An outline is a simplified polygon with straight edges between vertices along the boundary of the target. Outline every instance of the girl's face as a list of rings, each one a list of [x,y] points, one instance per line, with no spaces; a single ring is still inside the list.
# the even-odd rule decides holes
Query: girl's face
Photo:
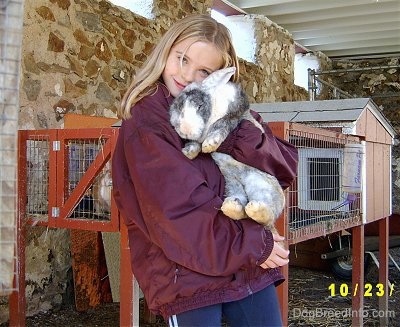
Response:
[[[162,76],[164,82],[172,96],[176,97],[183,89],[186,86],[192,82],[199,82],[203,80],[214,71],[220,69],[223,63],[222,55],[212,43],[201,41],[197,41],[194,39],[188,39],[174,45],[170,50]]]

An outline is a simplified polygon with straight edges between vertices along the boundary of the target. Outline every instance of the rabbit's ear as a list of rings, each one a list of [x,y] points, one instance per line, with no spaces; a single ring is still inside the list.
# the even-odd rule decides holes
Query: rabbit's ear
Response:
[[[211,74],[205,79],[202,82],[202,87],[206,88],[207,89],[212,89],[219,85],[225,84],[228,83],[232,75],[235,73],[236,69],[235,67],[228,67],[216,71]]]

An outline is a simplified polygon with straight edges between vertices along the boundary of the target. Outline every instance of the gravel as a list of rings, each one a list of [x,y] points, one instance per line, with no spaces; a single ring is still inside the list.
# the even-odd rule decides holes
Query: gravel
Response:
[[[296,267],[290,267],[289,272],[289,327],[300,326],[330,327],[351,326],[351,315],[357,313],[351,313],[352,289],[351,282],[338,279],[329,271],[319,271]],[[26,318],[26,327],[53,327],[57,326],[68,327],[108,327],[119,326],[119,303],[108,303],[84,312],[77,312],[73,305],[65,306],[59,309]],[[378,281],[378,268],[371,262],[365,274],[365,291],[370,284],[372,288],[371,297],[367,292],[364,298],[364,326],[371,327],[380,326],[379,317],[375,317],[383,314],[379,309],[379,301],[380,297],[376,294]],[[389,269],[389,280],[393,283],[392,289],[388,298],[389,310],[388,314],[389,318],[388,326],[399,326],[395,318],[400,319],[400,273],[392,264]],[[144,321],[143,316],[143,301],[140,301],[140,327],[165,327],[166,325],[161,317],[155,317],[151,323]],[[391,249],[391,254],[399,265],[400,263],[400,248]],[[333,296],[331,291],[334,286],[337,292]],[[0,327],[5,327],[9,324],[0,324]]]

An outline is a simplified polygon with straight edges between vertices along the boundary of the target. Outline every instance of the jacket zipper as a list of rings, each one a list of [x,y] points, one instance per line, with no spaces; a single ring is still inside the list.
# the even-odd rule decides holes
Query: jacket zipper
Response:
[[[245,277],[246,287],[249,295],[252,295],[253,293],[252,289],[250,285],[251,276],[250,275],[250,271],[248,270],[246,270]]]
[[[249,295],[252,295],[253,293],[253,292],[249,284],[247,282],[246,287]]]
[[[178,276],[179,270],[178,268],[175,269],[174,280],[174,284],[176,284]]]

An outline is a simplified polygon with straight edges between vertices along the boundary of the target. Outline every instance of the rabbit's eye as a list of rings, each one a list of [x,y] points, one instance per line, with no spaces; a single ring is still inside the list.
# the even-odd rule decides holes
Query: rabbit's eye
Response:
[[[206,107],[205,103],[202,103],[198,105],[198,112],[202,112],[206,111]]]

